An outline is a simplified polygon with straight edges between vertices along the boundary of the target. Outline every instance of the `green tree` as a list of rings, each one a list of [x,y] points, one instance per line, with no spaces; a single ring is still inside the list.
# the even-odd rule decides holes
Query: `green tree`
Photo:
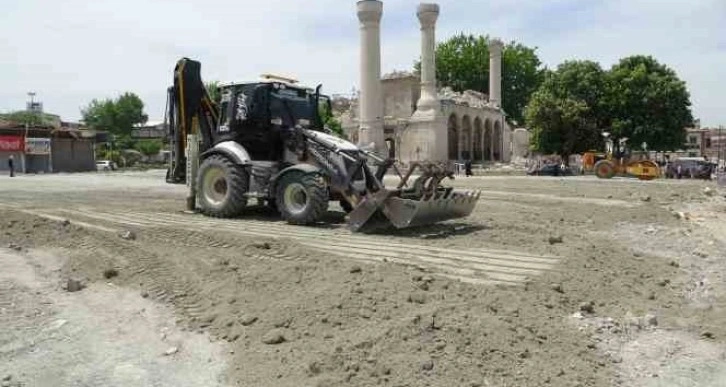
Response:
[[[332,132],[336,134],[339,137],[343,138],[345,137],[341,122],[335,117],[331,115],[325,119],[325,125],[332,130]]]
[[[157,140],[142,140],[135,143],[134,149],[138,151],[147,157],[157,155],[162,147],[162,143]]]
[[[114,100],[109,99],[99,100],[94,99],[86,108],[82,109],[83,120],[90,128],[98,130],[105,130],[119,136],[130,136],[134,126],[138,124],[142,124],[146,122],[149,117],[143,112],[144,104],[136,94],[126,92]]]
[[[607,125],[608,119],[606,112],[605,102],[607,77],[606,73],[597,62],[586,60],[577,61],[571,60],[560,64],[555,71],[549,73],[541,87],[550,91],[559,98],[569,98],[584,103],[588,108],[591,114],[591,118],[599,126]]]
[[[532,149],[544,153],[556,153],[566,160],[570,155],[602,147],[601,127],[608,119],[605,113],[603,102],[606,91],[606,75],[598,63],[590,61],[566,61],[553,72],[549,72],[541,86],[533,95],[525,111],[526,123],[533,133],[531,140]]]
[[[31,126],[51,126],[53,123],[51,118],[46,114],[34,111],[17,111],[4,114],[0,114],[0,118],[18,124],[27,124]]]
[[[469,89],[489,94],[489,37],[459,34],[437,45],[436,50],[437,81],[440,86],[447,86],[459,92]],[[536,53],[536,48],[531,48],[515,42],[510,42],[504,46],[502,61],[502,107],[511,120],[521,123],[524,117],[524,109],[532,93],[536,90],[543,80],[545,71],[539,58]],[[414,66],[416,72],[420,72],[420,62],[416,62]]]
[[[591,118],[592,112],[584,102],[569,98],[559,98],[544,89],[534,93],[526,112],[526,121],[532,129],[531,148],[535,151],[547,154],[559,154],[566,162],[570,155],[579,153],[590,149],[600,141],[596,125]]]
[[[217,81],[206,82],[205,86],[208,92],[210,97],[215,103],[219,103],[221,100],[221,94],[220,83],[221,82]]]
[[[614,138],[628,137],[630,146],[639,146],[646,141],[650,150],[663,151],[680,149],[685,143],[687,135],[685,128],[693,124],[690,96],[684,81],[680,80],[674,71],[650,56],[637,55],[623,58],[609,70],[607,81],[608,88],[606,106],[608,115],[611,119],[610,128]]]
[[[345,137],[343,129],[340,120],[335,117],[332,111],[322,104],[319,107],[319,114],[322,121],[324,125],[330,129],[333,133],[339,137],[343,138]]]

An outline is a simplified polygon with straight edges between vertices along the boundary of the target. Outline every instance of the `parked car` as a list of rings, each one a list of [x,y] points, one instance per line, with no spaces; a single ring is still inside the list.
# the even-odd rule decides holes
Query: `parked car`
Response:
[[[556,164],[547,164],[537,168],[537,167],[527,172],[528,175],[543,176],[573,176],[574,174],[570,167],[565,167],[563,170],[560,165]]]
[[[113,171],[117,169],[116,165],[113,161],[105,160],[98,160],[96,163],[97,171]]]
[[[665,170],[665,178],[703,179],[710,180],[716,168],[715,164],[699,158],[680,158],[668,164]],[[679,177],[678,170],[679,165],[681,170]]]

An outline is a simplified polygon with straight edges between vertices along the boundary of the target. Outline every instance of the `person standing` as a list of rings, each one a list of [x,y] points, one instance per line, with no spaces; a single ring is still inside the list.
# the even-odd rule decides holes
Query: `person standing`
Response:
[[[12,155],[10,155],[8,159],[8,165],[10,173],[10,177],[14,177],[14,156]]]
[[[468,158],[465,162],[465,173],[467,177],[471,176],[473,175],[472,170],[472,161],[469,159]]]

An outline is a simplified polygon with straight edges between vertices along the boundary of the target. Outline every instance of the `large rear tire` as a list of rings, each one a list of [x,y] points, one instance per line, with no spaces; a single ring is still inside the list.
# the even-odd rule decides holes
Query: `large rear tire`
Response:
[[[288,223],[298,225],[308,225],[319,221],[323,215],[327,212],[329,201],[327,186],[322,176],[316,173],[291,172],[284,175],[277,186],[276,199],[277,207],[282,216]]]
[[[243,211],[247,204],[246,194],[248,186],[247,174],[243,167],[235,164],[225,157],[220,155],[213,155],[203,161],[199,169],[197,180],[197,195],[201,212],[209,216],[224,218],[229,218],[237,216]]]
[[[607,160],[601,160],[596,163],[594,167],[595,171],[597,177],[603,179],[608,179],[613,178],[616,172],[615,169],[615,165],[611,161]]]

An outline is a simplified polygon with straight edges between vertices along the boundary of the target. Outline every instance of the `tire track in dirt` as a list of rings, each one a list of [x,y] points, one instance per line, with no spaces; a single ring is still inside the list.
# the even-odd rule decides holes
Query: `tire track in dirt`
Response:
[[[194,320],[199,318],[207,306],[202,305],[201,287],[196,285],[201,279],[193,277],[194,273],[184,269],[178,262],[160,256],[154,251],[147,248],[141,248],[136,242],[113,238],[109,238],[91,233],[78,240],[71,241],[72,245],[67,247],[79,248],[80,254],[92,261],[98,256],[105,256],[120,260],[127,264],[129,271],[144,278],[142,286],[148,294],[156,299],[169,302],[181,309]],[[106,227],[95,223],[84,222],[72,217],[71,222],[76,225],[98,231],[103,231],[106,235],[110,232],[118,234],[123,229]],[[61,221],[68,220],[69,217],[48,213],[48,211],[15,209],[17,211],[52,220]]]
[[[174,236],[168,234],[168,241],[179,241],[197,247],[222,247],[226,242],[209,241],[209,232],[229,232],[259,238],[288,239],[314,250],[359,261],[372,262],[386,261],[429,268],[444,276],[472,283],[517,285],[544,271],[554,270],[559,259],[555,257],[490,249],[453,249],[394,242],[387,238],[356,235],[340,229],[324,230],[308,227],[298,227],[271,222],[210,219],[198,216],[163,213],[111,213],[88,210],[59,210],[73,216],[111,223],[157,230],[161,227],[168,227],[171,231],[181,229],[198,236],[189,240],[179,237],[177,230]],[[257,258],[295,259],[283,252],[269,252],[272,254],[257,254]]]
[[[0,274],[0,328],[0,356],[11,357],[16,353],[20,353],[35,345],[35,338],[39,336],[43,327],[47,326],[51,318],[51,311],[45,299],[35,294],[37,289],[29,286],[24,283],[30,275],[27,267],[21,267],[11,261],[3,261],[3,270]],[[37,302],[40,297],[41,303]]]

